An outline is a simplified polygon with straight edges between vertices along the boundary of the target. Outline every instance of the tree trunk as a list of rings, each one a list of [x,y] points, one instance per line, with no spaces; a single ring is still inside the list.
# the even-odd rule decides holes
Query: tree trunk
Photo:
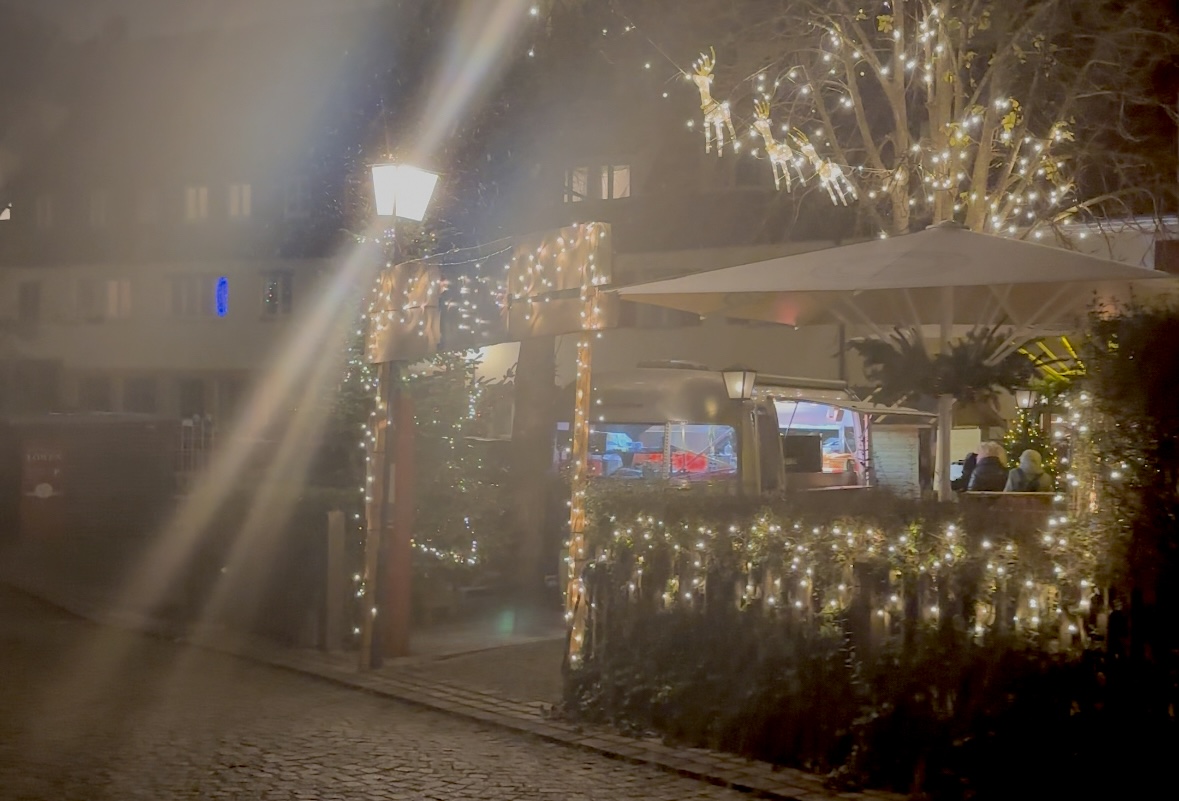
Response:
[[[555,426],[554,405],[556,367],[554,341],[552,336],[522,341],[515,376],[515,408],[512,430],[511,460],[512,524],[515,531],[515,564],[512,578],[514,625],[517,631],[535,628],[540,621],[538,614],[543,609],[545,597],[544,577],[546,572],[546,518]]]

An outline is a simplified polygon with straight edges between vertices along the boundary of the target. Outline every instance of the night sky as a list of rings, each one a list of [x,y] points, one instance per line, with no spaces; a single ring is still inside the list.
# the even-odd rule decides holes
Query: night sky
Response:
[[[86,37],[99,32],[107,21],[120,16],[127,21],[131,34],[138,36],[189,30],[233,26],[263,21],[276,15],[297,15],[378,5],[392,0],[0,0],[0,6],[6,5],[41,14],[54,20],[72,37]]]

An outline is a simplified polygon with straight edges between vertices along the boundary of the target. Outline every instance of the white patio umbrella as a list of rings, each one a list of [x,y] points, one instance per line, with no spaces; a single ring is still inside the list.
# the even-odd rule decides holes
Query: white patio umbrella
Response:
[[[830,323],[866,326],[881,337],[892,327],[938,325],[942,344],[949,342],[953,325],[1009,325],[1008,339],[994,358],[1000,358],[1033,336],[1075,329],[1089,308],[1176,292],[1176,283],[1171,275],[1066,250],[967,230],[950,222],[911,234],[816,251],[617,289],[624,300],[674,308],[699,314],[768,321],[797,326]],[[939,406],[940,496],[949,495],[948,470],[952,399],[943,399]]]

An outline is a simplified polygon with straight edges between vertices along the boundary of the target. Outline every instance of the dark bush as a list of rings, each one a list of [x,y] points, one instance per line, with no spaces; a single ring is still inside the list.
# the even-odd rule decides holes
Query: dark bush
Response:
[[[1099,543],[1077,528],[1045,540],[1044,526],[1052,515],[1062,531],[1062,512],[986,505],[939,506],[869,493],[770,500],[681,495],[649,490],[594,496],[589,534],[598,558],[584,575],[591,605],[579,667],[568,674],[565,714],[639,735],[653,734],[683,745],[716,749],[825,774],[836,788],[878,787],[951,799],[1070,795],[1091,798],[1093,789],[1151,785],[1166,770],[1165,749],[1176,746],[1173,675],[1126,660],[1122,650],[1094,651],[1118,640],[1118,623],[1097,620],[1111,609],[1096,595],[1088,599]]]
[[[1090,797],[1157,785],[1171,771],[1167,758],[1179,744],[1173,712],[1174,679],[1162,673],[1144,673],[1094,651],[1072,656],[1051,655],[1013,642],[978,644],[951,629],[922,631],[910,651],[887,650],[864,660],[837,634],[812,635],[772,616],[720,607],[704,611],[683,607],[654,612],[631,606],[615,611],[596,636],[610,646],[567,677],[565,711],[574,720],[609,724],[634,735],[656,735],[678,745],[716,749],[828,775],[832,785],[842,789],[869,787],[922,792],[936,798]]]

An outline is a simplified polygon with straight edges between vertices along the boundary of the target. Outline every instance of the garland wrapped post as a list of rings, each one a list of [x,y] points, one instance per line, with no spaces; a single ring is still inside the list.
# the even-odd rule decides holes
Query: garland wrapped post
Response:
[[[379,520],[374,487],[389,483],[380,468],[385,426],[385,399],[394,381],[412,408],[415,493],[407,572],[412,571],[413,583],[399,576],[400,583],[416,587],[411,601],[420,615],[437,603],[452,611],[456,587],[470,582],[474,573],[503,556],[510,531],[498,522],[497,486],[472,438],[484,433],[480,412],[485,384],[475,377],[479,361],[475,348],[492,338],[500,312],[497,299],[505,289],[503,262],[488,263],[508,250],[499,243],[473,248],[480,254],[474,259],[458,252],[427,256],[437,245],[437,233],[419,227],[403,226],[399,232],[407,240],[396,249],[392,230],[370,239],[386,254],[385,269],[375,276],[357,333],[355,374],[367,399],[358,452],[364,453],[370,474],[358,480],[370,521]],[[353,574],[360,613],[354,632],[360,643],[362,664],[367,666],[372,650],[380,535],[373,525],[364,545],[364,564]],[[398,371],[383,370],[379,380],[373,363],[395,336],[425,343],[414,358],[401,357],[408,366]],[[442,333],[459,347],[439,352],[434,347]],[[437,313],[441,305],[448,313],[444,326]],[[393,253],[406,260],[394,268]]]

